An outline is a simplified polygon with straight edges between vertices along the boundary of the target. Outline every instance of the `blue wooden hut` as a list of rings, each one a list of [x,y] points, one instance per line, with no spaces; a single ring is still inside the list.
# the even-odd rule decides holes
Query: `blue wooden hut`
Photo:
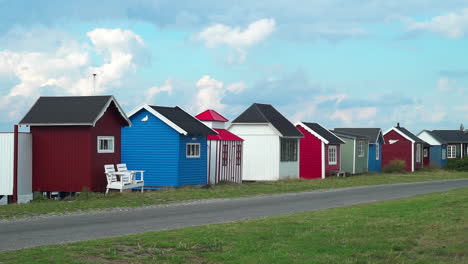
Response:
[[[207,136],[218,134],[179,107],[150,106],[145,104],[131,111],[128,116],[132,122],[132,126],[122,129],[122,162],[127,164],[128,170],[144,170],[145,187],[150,188],[175,187],[187,185],[200,185],[207,184]]]
[[[368,137],[369,139],[368,165],[368,171],[377,173],[381,172],[382,166],[382,146],[385,142],[383,136],[382,130],[379,128],[335,128],[335,131],[347,133]]]
[[[442,167],[446,164],[449,159],[462,159],[468,155],[468,135],[460,130],[423,130],[417,136],[422,139],[431,145],[430,150],[430,161],[432,166],[437,167]]]

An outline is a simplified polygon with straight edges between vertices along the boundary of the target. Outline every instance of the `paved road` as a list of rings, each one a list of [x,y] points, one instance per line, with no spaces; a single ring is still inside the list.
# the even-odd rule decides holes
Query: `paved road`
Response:
[[[219,199],[202,201],[198,202],[155,207],[75,215],[55,216],[26,220],[0,222],[0,251],[10,250],[33,247],[41,245],[57,244],[153,231],[208,224],[241,220],[329,208],[400,198],[427,193],[443,191],[464,187],[468,187],[468,179],[456,180],[438,181],[419,183],[383,185],[332,190],[285,194],[234,199]]]

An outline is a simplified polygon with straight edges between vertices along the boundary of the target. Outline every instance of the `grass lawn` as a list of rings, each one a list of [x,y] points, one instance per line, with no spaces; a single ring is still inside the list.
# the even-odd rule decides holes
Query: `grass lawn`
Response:
[[[275,217],[224,224],[210,225],[136,235],[53,246],[46,246],[23,250],[0,253],[0,263],[357,263],[387,263],[391,264],[414,263],[468,263],[468,188],[451,191],[417,196],[410,198]]]
[[[22,218],[52,213],[64,213],[80,211],[98,210],[111,208],[124,207],[135,207],[155,205],[194,200],[214,198],[227,198],[242,197],[266,194],[308,191],[313,190],[382,184],[415,182],[437,180],[464,178],[468,178],[468,173],[458,172],[451,172],[440,170],[433,171],[422,171],[414,173],[400,174],[368,174],[343,178],[328,178],[325,180],[302,180],[298,179],[273,182],[264,182],[237,184],[225,184],[209,188],[191,187],[187,187],[176,189],[147,192],[142,194],[138,192],[130,193],[112,193],[106,196],[100,193],[86,193],[72,200],[60,201],[47,200],[37,201],[28,204],[0,206],[0,219]]]

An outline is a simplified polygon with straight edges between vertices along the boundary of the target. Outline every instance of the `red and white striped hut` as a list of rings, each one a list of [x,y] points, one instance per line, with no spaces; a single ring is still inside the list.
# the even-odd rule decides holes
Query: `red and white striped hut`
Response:
[[[219,135],[208,135],[208,182],[211,184],[216,184],[222,181],[226,181],[238,183],[242,183],[242,166],[243,144],[243,139],[225,129],[225,123],[229,120],[213,110],[206,110],[195,117],[200,120],[200,121],[217,132]]]

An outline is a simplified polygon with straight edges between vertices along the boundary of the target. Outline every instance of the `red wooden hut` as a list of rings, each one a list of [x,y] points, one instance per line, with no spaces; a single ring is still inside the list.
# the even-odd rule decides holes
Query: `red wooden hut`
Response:
[[[243,144],[243,139],[225,129],[225,123],[229,120],[213,110],[206,110],[195,117],[200,120],[200,121],[217,132],[219,135],[208,135],[208,182],[211,184],[216,184],[222,181],[226,181],[240,183],[242,182],[242,166]]]
[[[295,124],[296,128],[306,136],[300,139],[300,149],[299,153],[300,157],[300,178],[311,179],[324,178],[334,172],[340,171],[341,158],[340,151],[340,145],[346,143],[321,125],[317,123],[299,122]]]
[[[121,156],[121,128],[132,124],[113,96],[72,96],[68,97],[40,97],[18,125],[29,126],[32,135],[33,147],[33,191],[50,192],[81,192],[86,188],[91,191],[104,191],[106,186],[106,178],[104,174],[104,164],[120,164]]]
[[[382,160],[382,167],[385,168],[388,164],[394,160],[401,160],[405,161],[406,171],[413,172],[417,169],[423,168],[423,147],[426,142],[422,140],[403,127],[400,127],[399,122],[396,127],[392,127],[384,133],[384,139],[387,144],[383,145]]]

